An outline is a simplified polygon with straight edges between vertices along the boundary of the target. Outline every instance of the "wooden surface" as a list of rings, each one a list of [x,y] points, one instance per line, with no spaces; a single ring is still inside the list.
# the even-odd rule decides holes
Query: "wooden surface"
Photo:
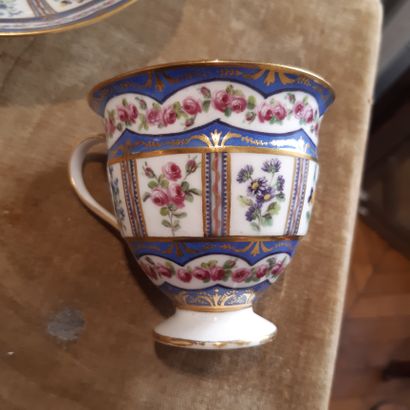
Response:
[[[398,252],[359,219],[357,224],[346,301],[345,312],[335,373],[330,410],[369,410],[373,405],[383,402],[391,403],[390,410],[410,409],[410,379],[397,379],[386,381],[382,380],[383,369],[393,360],[410,361],[410,261]]]
[[[142,0],[104,22],[79,30],[33,38],[15,38],[0,41],[0,96],[1,151],[0,227],[0,409],[58,410],[213,409],[294,410],[327,409],[337,347],[372,96],[380,34],[381,8],[377,0],[312,1],[282,0],[229,1]],[[139,271],[120,240],[83,208],[69,186],[66,167],[70,151],[79,140],[102,129],[100,120],[89,109],[84,97],[91,85],[119,72],[154,63],[203,58],[246,59],[296,65],[318,72],[332,83],[337,93],[336,102],[322,123],[319,148],[321,169],[315,209],[308,237],[301,244],[283,281],[269,291],[255,309],[278,325],[279,331],[276,341],[259,348],[227,352],[198,352],[153,345],[150,330],[172,312],[172,306]],[[94,163],[86,168],[87,183],[99,199],[109,205],[105,172],[101,163]]]

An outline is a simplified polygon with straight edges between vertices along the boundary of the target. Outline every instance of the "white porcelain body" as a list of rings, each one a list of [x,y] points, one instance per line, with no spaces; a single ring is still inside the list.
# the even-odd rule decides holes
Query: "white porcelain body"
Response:
[[[290,262],[300,238],[307,233],[318,175],[317,148],[319,126],[326,109],[333,99],[332,91],[325,82],[312,74],[281,66],[263,66],[251,64],[210,62],[155,68],[129,74],[96,87],[91,91],[91,106],[104,117],[108,155],[107,169],[115,213],[115,219],[89,199],[81,182],[77,168],[90,144],[86,142],[77,149],[71,162],[74,185],[85,203],[112,225],[118,227],[139,264],[150,280],[172,299],[177,307],[177,313],[155,329],[156,339],[161,343],[193,348],[236,348],[256,345],[271,340],[276,330],[275,326],[253,312],[252,305],[258,294],[276,280]]]

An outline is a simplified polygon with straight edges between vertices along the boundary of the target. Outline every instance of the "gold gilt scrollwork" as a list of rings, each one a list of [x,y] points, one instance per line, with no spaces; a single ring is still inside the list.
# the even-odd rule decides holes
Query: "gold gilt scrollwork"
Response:
[[[270,85],[275,83],[276,79],[275,75],[277,74],[279,79],[280,80],[282,84],[290,84],[296,82],[299,77],[296,79],[292,79],[290,78],[283,72],[273,69],[260,68],[259,70],[252,74],[243,74],[241,75],[245,78],[256,80],[257,80],[266,74],[265,78],[264,79],[264,84],[269,86]]]
[[[244,247],[240,248],[231,244],[227,244],[219,245],[218,249],[231,250],[235,252],[240,253],[250,252],[252,256],[257,256],[262,252],[264,253],[272,251],[275,247],[275,244],[271,247],[265,246],[264,242],[258,241],[252,241]],[[203,247],[208,250],[213,249],[217,246],[213,244],[210,244]]]
[[[228,291],[221,294],[218,289],[215,289],[213,294],[203,291],[195,291],[195,294],[189,293],[189,291],[182,291],[176,295],[172,294],[168,294],[172,299],[178,308],[190,310],[215,311],[216,310],[238,310],[251,306],[256,296],[254,291],[250,289],[245,291],[233,290]]]
[[[190,247],[187,243],[175,241],[176,242],[170,242],[166,248],[161,248],[158,246],[142,239],[137,241],[131,240],[127,241],[132,244],[132,249],[140,249],[156,251],[160,252],[165,255],[170,255],[175,253],[178,257],[184,254],[196,254],[200,252],[217,249],[220,250],[230,250],[239,253],[243,253],[250,252],[252,256],[256,256],[262,253],[272,252],[275,249],[287,247],[289,250],[293,250],[293,246],[284,241],[276,242],[271,246],[269,246],[263,241],[254,240],[247,243],[245,246],[235,245],[228,243],[219,244],[206,242],[209,238],[203,237],[205,238],[201,238],[205,243],[200,247],[194,248]],[[235,238],[227,238],[227,241],[231,241]],[[185,240],[189,241],[189,237]]]

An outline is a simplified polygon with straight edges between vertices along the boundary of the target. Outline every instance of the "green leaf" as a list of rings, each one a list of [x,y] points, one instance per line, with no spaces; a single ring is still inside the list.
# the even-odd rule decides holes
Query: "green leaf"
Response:
[[[254,96],[249,96],[247,102],[247,107],[249,110],[253,110],[255,108],[256,104],[256,100]]]
[[[285,199],[285,194],[282,192],[280,192],[280,193],[276,195],[276,199],[280,201],[284,201]]]
[[[116,127],[118,131],[120,131],[124,128],[123,127],[121,123],[118,123]]]
[[[142,199],[144,203],[149,197],[150,199],[150,193],[146,192],[143,194],[143,198]]]
[[[164,262],[165,266],[171,270],[173,270],[174,267],[173,266],[171,262],[167,261]]]
[[[191,193],[187,193],[185,197],[185,199],[189,202],[193,202],[194,200],[194,198],[192,194]]]
[[[251,200],[250,198],[240,195],[239,198],[240,203],[245,206],[252,206],[253,204],[252,198]]]
[[[122,104],[125,108],[128,104],[128,103],[126,99],[124,97],[122,100]]]
[[[210,260],[208,263],[208,267],[211,268],[217,266],[218,262],[217,260]]]
[[[152,259],[148,256],[146,256],[145,260],[149,263],[153,265],[154,265],[154,263]]]
[[[302,101],[305,106],[308,102],[308,96],[304,95],[306,96],[304,96]]]
[[[201,265],[201,267],[206,269],[207,267],[208,269],[208,264],[204,262],[202,262]]]
[[[162,225],[168,228],[171,228],[171,223],[167,220],[162,220]]]
[[[235,96],[239,96],[243,97],[244,96],[244,92],[243,94],[242,90],[238,89],[234,89],[233,91],[233,95]]]
[[[232,84],[228,85],[226,88],[226,92],[230,95],[232,95],[234,91],[234,88]]]
[[[162,173],[158,178],[158,182],[161,187],[166,188],[169,186],[169,182]]]
[[[155,102],[152,104],[152,106],[154,109],[159,110],[161,109],[161,105]]]
[[[181,111],[182,109],[180,102],[178,101],[177,103],[176,101],[173,105],[174,110],[177,112]]]
[[[169,215],[169,209],[166,207],[162,207],[160,210],[160,214],[163,216],[165,216]]]
[[[211,102],[211,100],[204,100],[202,103],[202,108],[205,113],[209,111],[210,106]]]
[[[236,264],[236,260],[231,259],[224,262],[226,263],[223,264],[223,268],[225,269],[229,269],[234,267]]]
[[[176,206],[174,204],[170,204],[168,207],[171,212],[173,212],[177,210]]]
[[[179,230],[181,227],[179,222],[178,220],[176,221],[172,224],[172,228],[175,230]]]
[[[148,187],[152,189],[156,188],[157,186],[158,188],[158,183],[156,181],[152,180],[148,182]]]
[[[187,181],[183,181],[181,184],[181,188],[183,192],[188,192],[189,190],[189,183]]]
[[[273,221],[272,217],[270,213],[267,213],[262,216],[261,221],[262,226],[272,226],[273,222]]]
[[[258,224],[254,222],[251,222],[251,227],[258,232],[260,231],[260,228]]]
[[[232,111],[232,109],[228,107],[229,108],[226,108],[224,112],[225,116],[229,117],[231,115]]]
[[[277,215],[280,211],[280,206],[277,202],[273,202],[268,206],[267,211],[270,215]]]
[[[195,188],[191,188],[189,191],[189,193],[196,195],[199,195],[197,196],[201,195],[201,191],[200,190]]]
[[[183,212],[179,213],[174,213],[173,215],[178,218],[183,218],[187,216],[187,213],[186,212]]]

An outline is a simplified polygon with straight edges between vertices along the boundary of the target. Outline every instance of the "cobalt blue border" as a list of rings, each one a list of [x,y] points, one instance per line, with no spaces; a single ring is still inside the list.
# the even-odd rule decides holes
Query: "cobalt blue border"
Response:
[[[281,72],[287,80],[294,80],[294,83],[282,83],[279,72],[274,72],[274,81],[268,85],[265,77],[269,74],[267,70],[257,79],[244,77],[254,75],[261,71],[259,67],[248,67],[228,62],[222,65],[187,65],[164,67],[127,75],[124,77],[97,88],[93,90],[90,99],[92,108],[103,117],[106,103],[112,98],[125,93],[136,93],[150,97],[161,103],[177,91],[188,86],[201,84],[205,82],[216,81],[225,81],[243,84],[255,90],[265,97],[284,91],[303,91],[312,95],[318,103],[321,116],[334,98],[330,89],[320,82],[308,77],[309,83],[297,82],[298,77],[307,77],[302,72],[298,74],[291,72]]]

